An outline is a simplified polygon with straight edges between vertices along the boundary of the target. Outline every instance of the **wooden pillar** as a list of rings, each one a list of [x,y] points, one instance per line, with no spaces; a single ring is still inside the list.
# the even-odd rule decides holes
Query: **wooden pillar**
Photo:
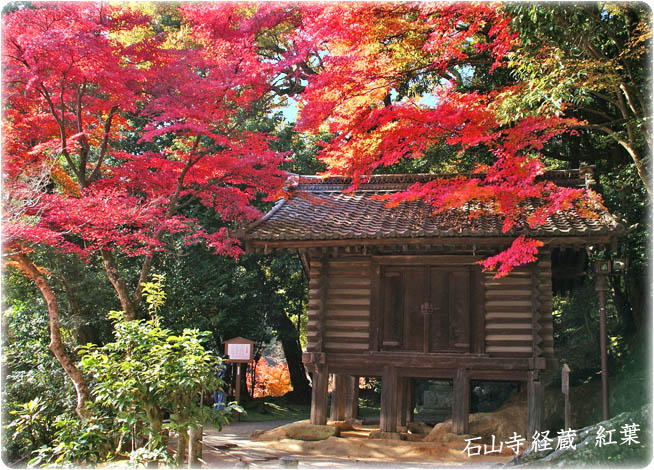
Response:
[[[328,377],[329,379],[328,369],[326,364],[316,364],[312,379],[312,397],[310,417],[311,424],[315,424],[322,425],[326,424],[327,418],[328,384]]]
[[[380,421],[380,431],[383,432],[395,433],[397,430],[397,403],[398,381],[398,373],[395,367],[385,366],[382,381]]]
[[[408,421],[410,420],[409,411],[411,399],[410,393],[411,383],[411,378],[404,377],[399,379],[398,384],[398,391],[397,395],[398,405],[397,403],[398,415],[397,424],[400,426],[406,426]]]
[[[469,426],[470,383],[470,382],[466,369],[458,369],[455,376],[453,386],[453,403],[452,424],[453,432],[457,434],[467,434]]]
[[[356,419],[358,416],[358,409],[359,387],[359,376],[348,376],[346,382],[346,389],[345,412],[345,419]]]
[[[345,413],[347,389],[347,376],[340,374],[333,374],[333,389],[331,395],[331,402],[330,417],[331,421],[341,421],[345,419]]]
[[[414,418],[414,388],[413,379],[407,377],[406,404],[405,414],[406,418],[406,422],[413,422]]]
[[[402,378],[398,378],[397,387],[397,391],[395,396],[396,402],[396,408],[397,426],[406,425],[402,423],[404,417],[405,395],[405,380],[402,376]]]
[[[543,385],[539,378],[539,371],[529,371],[527,385],[527,396],[528,400],[527,404],[528,408],[527,419],[527,437],[528,439],[532,437],[536,431],[542,431],[543,415]]]

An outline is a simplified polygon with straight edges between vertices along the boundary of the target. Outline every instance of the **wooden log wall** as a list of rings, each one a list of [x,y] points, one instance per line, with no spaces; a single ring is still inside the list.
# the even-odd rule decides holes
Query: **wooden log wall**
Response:
[[[551,260],[549,253],[542,253],[539,257],[538,265],[535,271],[531,265],[517,268],[504,278],[494,279],[493,274],[485,273],[484,283],[485,315],[485,352],[492,356],[515,357],[529,357],[533,355],[532,298],[539,299],[536,306],[539,316],[538,323],[540,327],[538,333],[540,337],[539,346],[541,351],[538,355],[552,357],[554,352],[553,347]],[[532,275],[534,271],[538,273],[537,282],[532,282]]]
[[[307,352],[316,352],[320,351],[342,353],[354,353],[369,350],[371,285],[370,257],[348,257],[339,259],[330,259],[326,267],[319,257],[311,259],[310,266],[309,307],[307,328],[308,332]],[[323,331],[321,336],[319,329],[322,321]],[[324,279],[325,274],[329,279]]]
[[[371,311],[371,262],[369,256],[352,256],[330,259],[326,257],[310,257],[310,272],[307,352],[356,353],[369,350]],[[540,254],[538,264],[538,282],[532,282],[533,265],[517,268],[504,278],[494,279],[492,274],[484,273],[484,292],[479,297],[484,299],[484,317],[485,353],[499,357],[533,357],[532,298],[538,298],[539,347],[541,351],[537,355],[553,357],[552,289],[551,274],[551,257],[548,251]]]

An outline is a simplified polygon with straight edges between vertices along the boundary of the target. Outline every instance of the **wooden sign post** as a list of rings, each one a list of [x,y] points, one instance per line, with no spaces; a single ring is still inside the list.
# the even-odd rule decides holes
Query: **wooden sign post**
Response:
[[[570,417],[571,411],[569,397],[569,375],[571,370],[567,364],[564,364],[562,370],[562,392],[564,395],[565,402],[564,415],[564,421],[565,429],[570,429]]]
[[[236,367],[236,380],[234,392],[236,403],[240,404],[241,372],[241,366],[250,362],[253,360],[254,341],[249,340],[241,337],[237,337],[223,342],[225,346],[225,353],[228,357],[229,362],[234,363]]]

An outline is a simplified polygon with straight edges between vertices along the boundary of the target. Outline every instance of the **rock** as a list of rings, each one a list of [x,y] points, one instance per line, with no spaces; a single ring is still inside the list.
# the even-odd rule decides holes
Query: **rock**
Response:
[[[250,434],[250,439],[257,441],[275,441],[287,438],[286,434],[285,427],[286,426],[282,426],[266,431],[257,430]]]
[[[275,441],[285,439],[294,439],[306,441],[312,441],[323,440],[333,436],[339,437],[340,431],[335,426],[319,425],[310,424],[308,420],[303,420],[282,426],[266,431],[255,431],[250,435],[250,439],[258,441]]]
[[[407,425],[408,431],[414,434],[422,434],[426,435],[430,433],[432,429],[432,427],[428,425],[421,421],[414,422],[409,422]]]
[[[329,422],[328,425],[333,426],[340,432],[345,431],[349,431],[354,430],[354,427],[352,423],[348,420],[344,421],[337,421]]]
[[[531,447],[517,457],[508,462],[505,466],[554,467],[564,467],[568,468],[577,467],[645,467],[651,460],[652,431],[650,427],[652,412],[652,405],[648,404],[638,410],[622,413],[608,420],[577,430],[574,442],[575,448],[556,449],[556,438],[552,445],[552,449],[537,452]],[[640,427],[637,433],[637,439],[639,443],[621,444],[622,433],[622,426],[637,423]],[[612,437],[616,444],[596,446],[596,438],[600,425],[606,430],[616,429]]]
[[[452,425],[451,420],[443,422],[436,425],[434,427],[429,433],[422,441],[429,442],[434,442],[441,441],[445,434],[451,433],[452,429]]]
[[[363,420],[361,419],[349,418],[345,420],[347,421],[346,422],[350,423],[350,424],[353,428],[359,426],[360,426],[363,424]]]
[[[421,434],[415,434],[409,433],[404,436],[406,436],[406,440],[410,442],[422,442],[425,436]]]
[[[320,425],[315,425],[307,423],[292,423],[283,427],[287,438],[305,441],[314,441],[323,440],[333,436],[338,437],[340,434],[339,430],[334,426]]]
[[[495,435],[496,439],[503,440],[509,439],[515,432],[522,436],[526,436],[526,403],[523,398],[523,394],[512,396],[500,409],[493,412],[474,413],[469,415],[469,434],[476,437],[481,437],[483,441],[490,441],[491,436]],[[431,442],[442,441],[445,435],[452,432],[452,421],[448,420],[436,425],[424,439],[425,442]]]
[[[397,432],[382,432],[378,430],[374,430],[376,431],[371,431],[368,437],[368,439],[376,439],[397,440],[403,440],[401,434]]]

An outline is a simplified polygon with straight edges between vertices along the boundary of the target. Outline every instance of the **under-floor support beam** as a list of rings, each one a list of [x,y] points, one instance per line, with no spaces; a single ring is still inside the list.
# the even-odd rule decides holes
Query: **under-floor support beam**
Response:
[[[453,432],[457,434],[467,434],[469,427],[470,384],[470,382],[467,371],[464,369],[458,369],[455,376],[453,386],[453,399],[452,424]]]
[[[381,406],[380,417],[380,432],[397,433],[397,411],[398,371],[395,367],[385,366],[382,381]]]
[[[310,417],[311,424],[323,425],[326,424],[327,416],[328,388],[328,380],[329,376],[327,364],[316,364],[313,374],[312,381],[312,397]]]
[[[331,398],[330,421],[341,421],[345,419],[345,415],[347,394],[347,376],[342,374],[333,374],[333,388],[331,394]]]
[[[359,376],[347,376],[346,385],[345,415],[345,419],[356,419],[358,416],[359,380]]]

